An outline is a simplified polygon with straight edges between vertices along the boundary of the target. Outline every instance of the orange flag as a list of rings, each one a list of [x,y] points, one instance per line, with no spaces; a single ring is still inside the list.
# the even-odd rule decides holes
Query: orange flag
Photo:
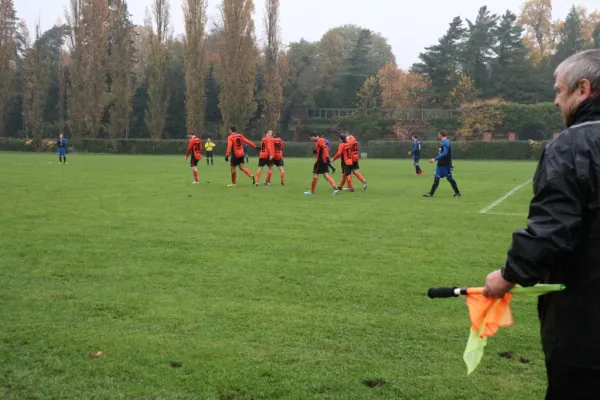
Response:
[[[499,327],[507,327],[513,325],[513,319],[510,307],[510,302],[512,297],[512,293],[507,293],[503,298],[497,299],[487,298],[480,294],[468,294],[466,297],[466,303],[469,310],[469,315],[471,323],[471,328],[470,335],[463,358],[468,367],[468,374],[474,371],[483,356],[484,347],[487,343],[487,337],[494,336]]]

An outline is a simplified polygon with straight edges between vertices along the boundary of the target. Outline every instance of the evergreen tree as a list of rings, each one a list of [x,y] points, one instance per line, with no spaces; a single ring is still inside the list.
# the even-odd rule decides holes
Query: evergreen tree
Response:
[[[459,17],[455,17],[450,24],[446,34],[439,40],[437,45],[427,47],[424,52],[419,55],[420,63],[417,63],[412,66],[412,72],[423,74],[427,76],[435,89],[435,101],[439,107],[444,105],[449,93],[457,85],[459,74],[459,69],[460,45],[465,38],[466,30],[463,26],[463,20]]]
[[[574,54],[584,49],[585,43],[581,33],[582,26],[579,14],[574,5],[567,16],[559,34],[559,40],[557,45],[556,52],[553,59],[554,61],[553,65],[556,66],[565,59]]]

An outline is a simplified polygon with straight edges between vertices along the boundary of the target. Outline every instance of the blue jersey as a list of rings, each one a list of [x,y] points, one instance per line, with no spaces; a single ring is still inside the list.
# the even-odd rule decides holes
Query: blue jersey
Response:
[[[411,152],[412,155],[416,157],[418,157],[420,156],[421,146],[421,142],[416,139],[414,139],[413,142],[413,146]]]
[[[66,149],[67,145],[67,141],[64,137],[62,140],[60,139],[57,140],[56,144],[58,148]]]
[[[245,155],[249,154],[248,153],[248,144],[246,143],[243,144]]]
[[[443,167],[452,167],[452,155],[450,142],[447,138],[440,143],[439,154],[435,159],[438,163],[438,166]]]

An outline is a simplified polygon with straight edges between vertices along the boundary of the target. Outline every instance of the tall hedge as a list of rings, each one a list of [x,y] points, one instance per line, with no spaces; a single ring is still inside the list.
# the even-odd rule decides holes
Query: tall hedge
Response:
[[[164,154],[181,155],[186,153],[187,141],[183,140],[118,139],[114,140],[94,139],[74,139],[69,142],[69,151],[77,153],[136,154]],[[521,141],[514,142],[506,141],[489,142],[475,141],[467,142],[452,142],[453,157],[457,159],[535,160],[539,159],[542,149],[547,142]],[[367,153],[368,158],[405,158],[412,147],[412,142],[371,141],[367,143],[363,141],[360,145],[360,153]],[[26,140],[10,138],[0,138],[0,150],[7,151],[40,152],[56,151],[54,140],[44,139]],[[285,148],[284,153],[286,157],[312,157],[314,146],[312,142],[295,143],[287,142]],[[439,142],[430,142],[424,141],[422,145],[422,158],[429,158],[438,154]],[[224,156],[226,149],[226,141],[215,141],[216,146],[215,150],[216,156]],[[258,150],[250,149],[248,154],[255,158],[258,154]],[[333,143],[334,151],[338,144]]]
[[[454,159],[493,160],[538,160],[542,150],[546,142],[520,141],[498,141],[494,142],[472,141],[466,142],[452,142],[452,155]],[[368,158],[405,158],[412,147],[412,142],[369,141]],[[421,154],[423,159],[427,159],[435,157],[439,152],[439,142],[422,142],[422,149]]]

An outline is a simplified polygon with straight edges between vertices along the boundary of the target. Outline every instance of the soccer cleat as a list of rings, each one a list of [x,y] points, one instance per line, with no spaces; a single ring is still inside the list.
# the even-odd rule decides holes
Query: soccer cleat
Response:
[[[333,195],[335,196],[340,193],[340,190],[336,189],[337,190],[333,190]]]
[[[354,192],[355,190],[354,188],[350,189],[351,188],[346,188],[342,189],[343,191]]]
[[[363,190],[366,191],[367,189],[367,183],[366,179],[363,183]]]
[[[269,182],[264,182],[263,185],[267,186],[271,186],[271,183]]]
[[[421,171],[415,175],[419,176],[423,175],[423,171]]]
[[[306,191],[305,190],[304,195],[313,195],[315,194],[311,191]]]
[[[285,185],[284,182],[281,182],[281,186],[284,186]]]
[[[427,193],[422,196],[424,197],[433,197],[433,195],[429,193]]]
[[[236,187],[236,184],[228,184],[227,187]]]
[[[460,198],[462,194],[460,193],[455,193],[453,197],[456,198]]]
[[[199,184],[199,181],[193,181],[192,184]]]

